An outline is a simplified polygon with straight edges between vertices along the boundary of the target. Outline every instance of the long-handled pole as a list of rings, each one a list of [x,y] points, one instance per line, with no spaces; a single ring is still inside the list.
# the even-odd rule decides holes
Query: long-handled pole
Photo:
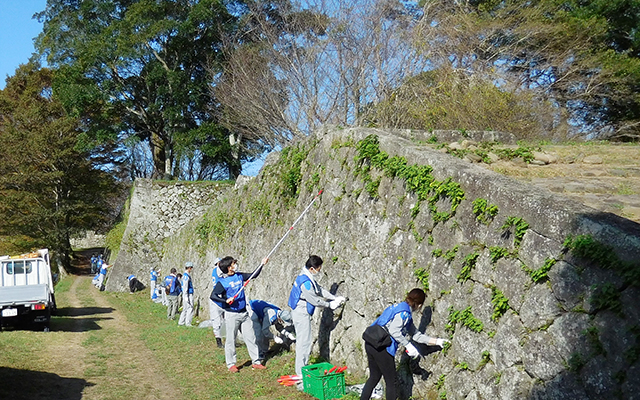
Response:
[[[310,203],[295,221],[283,236],[268,254],[265,258],[269,258],[276,250],[281,244],[293,229],[296,225],[308,211],[316,200],[322,193],[323,189],[318,192],[318,193],[313,199]],[[245,281],[243,285],[240,289],[232,298],[227,300],[227,303],[230,304],[239,296],[247,285],[254,277],[260,270],[264,265],[262,262],[259,267],[255,269],[249,278]]]

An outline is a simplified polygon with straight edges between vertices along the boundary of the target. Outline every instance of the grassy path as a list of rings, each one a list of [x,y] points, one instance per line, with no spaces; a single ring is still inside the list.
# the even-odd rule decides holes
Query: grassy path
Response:
[[[17,330],[0,332],[0,399],[63,399],[67,400],[150,399],[194,400],[207,399],[300,399],[311,400],[311,396],[277,384],[276,380],[280,375],[289,374],[294,370],[294,353],[280,349],[267,362],[267,371],[252,371],[246,348],[238,347],[238,363],[244,363],[239,374],[229,374],[224,364],[224,350],[216,348],[212,332],[208,329],[178,327],[175,321],[166,321],[166,308],[149,300],[147,291],[132,294],[100,292],[91,285],[91,276],[68,276],[55,288],[60,314],[52,318],[50,333]]]

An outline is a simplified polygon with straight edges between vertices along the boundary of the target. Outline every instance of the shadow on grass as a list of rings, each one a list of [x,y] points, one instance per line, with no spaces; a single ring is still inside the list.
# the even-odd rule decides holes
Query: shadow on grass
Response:
[[[25,400],[35,400],[39,399],[58,400],[78,400],[82,399],[82,394],[85,387],[94,385],[85,380],[76,378],[64,378],[56,374],[44,372],[0,367],[0,382],[4,382],[0,387],[0,399]]]
[[[98,314],[103,314],[110,313],[114,311],[114,309],[110,307],[80,307],[76,308],[72,307],[66,307],[62,308],[58,308],[56,315],[64,317],[65,316],[71,316],[75,317],[80,316],[86,316]]]
[[[62,332],[84,332],[98,330],[102,329],[97,321],[107,320],[112,318],[83,318],[55,317],[51,319],[50,327],[51,331]]]

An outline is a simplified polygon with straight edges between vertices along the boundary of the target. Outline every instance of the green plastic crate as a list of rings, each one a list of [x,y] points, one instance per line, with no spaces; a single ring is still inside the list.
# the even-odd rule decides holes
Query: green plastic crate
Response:
[[[328,371],[335,366],[329,363],[320,363],[309,365],[302,368],[303,384],[305,392],[321,400],[326,400],[340,398],[345,395],[345,385],[344,372],[336,373],[327,373],[325,376],[325,371]]]

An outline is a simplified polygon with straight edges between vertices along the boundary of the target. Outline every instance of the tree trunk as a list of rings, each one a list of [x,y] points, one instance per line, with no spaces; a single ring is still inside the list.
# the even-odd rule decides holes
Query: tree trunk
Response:
[[[240,158],[240,146],[242,138],[242,134],[239,134],[237,140],[232,132],[229,135],[229,141],[231,148],[231,153],[232,157],[228,165],[229,175],[229,179],[234,180],[240,176],[242,169]]]
[[[166,144],[164,139],[157,133],[153,133],[149,141],[152,153],[154,167],[154,171],[152,177],[157,179],[164,177],[165,171],[166,173],[167,164],[166,160],[167,156],[166,151]]]

